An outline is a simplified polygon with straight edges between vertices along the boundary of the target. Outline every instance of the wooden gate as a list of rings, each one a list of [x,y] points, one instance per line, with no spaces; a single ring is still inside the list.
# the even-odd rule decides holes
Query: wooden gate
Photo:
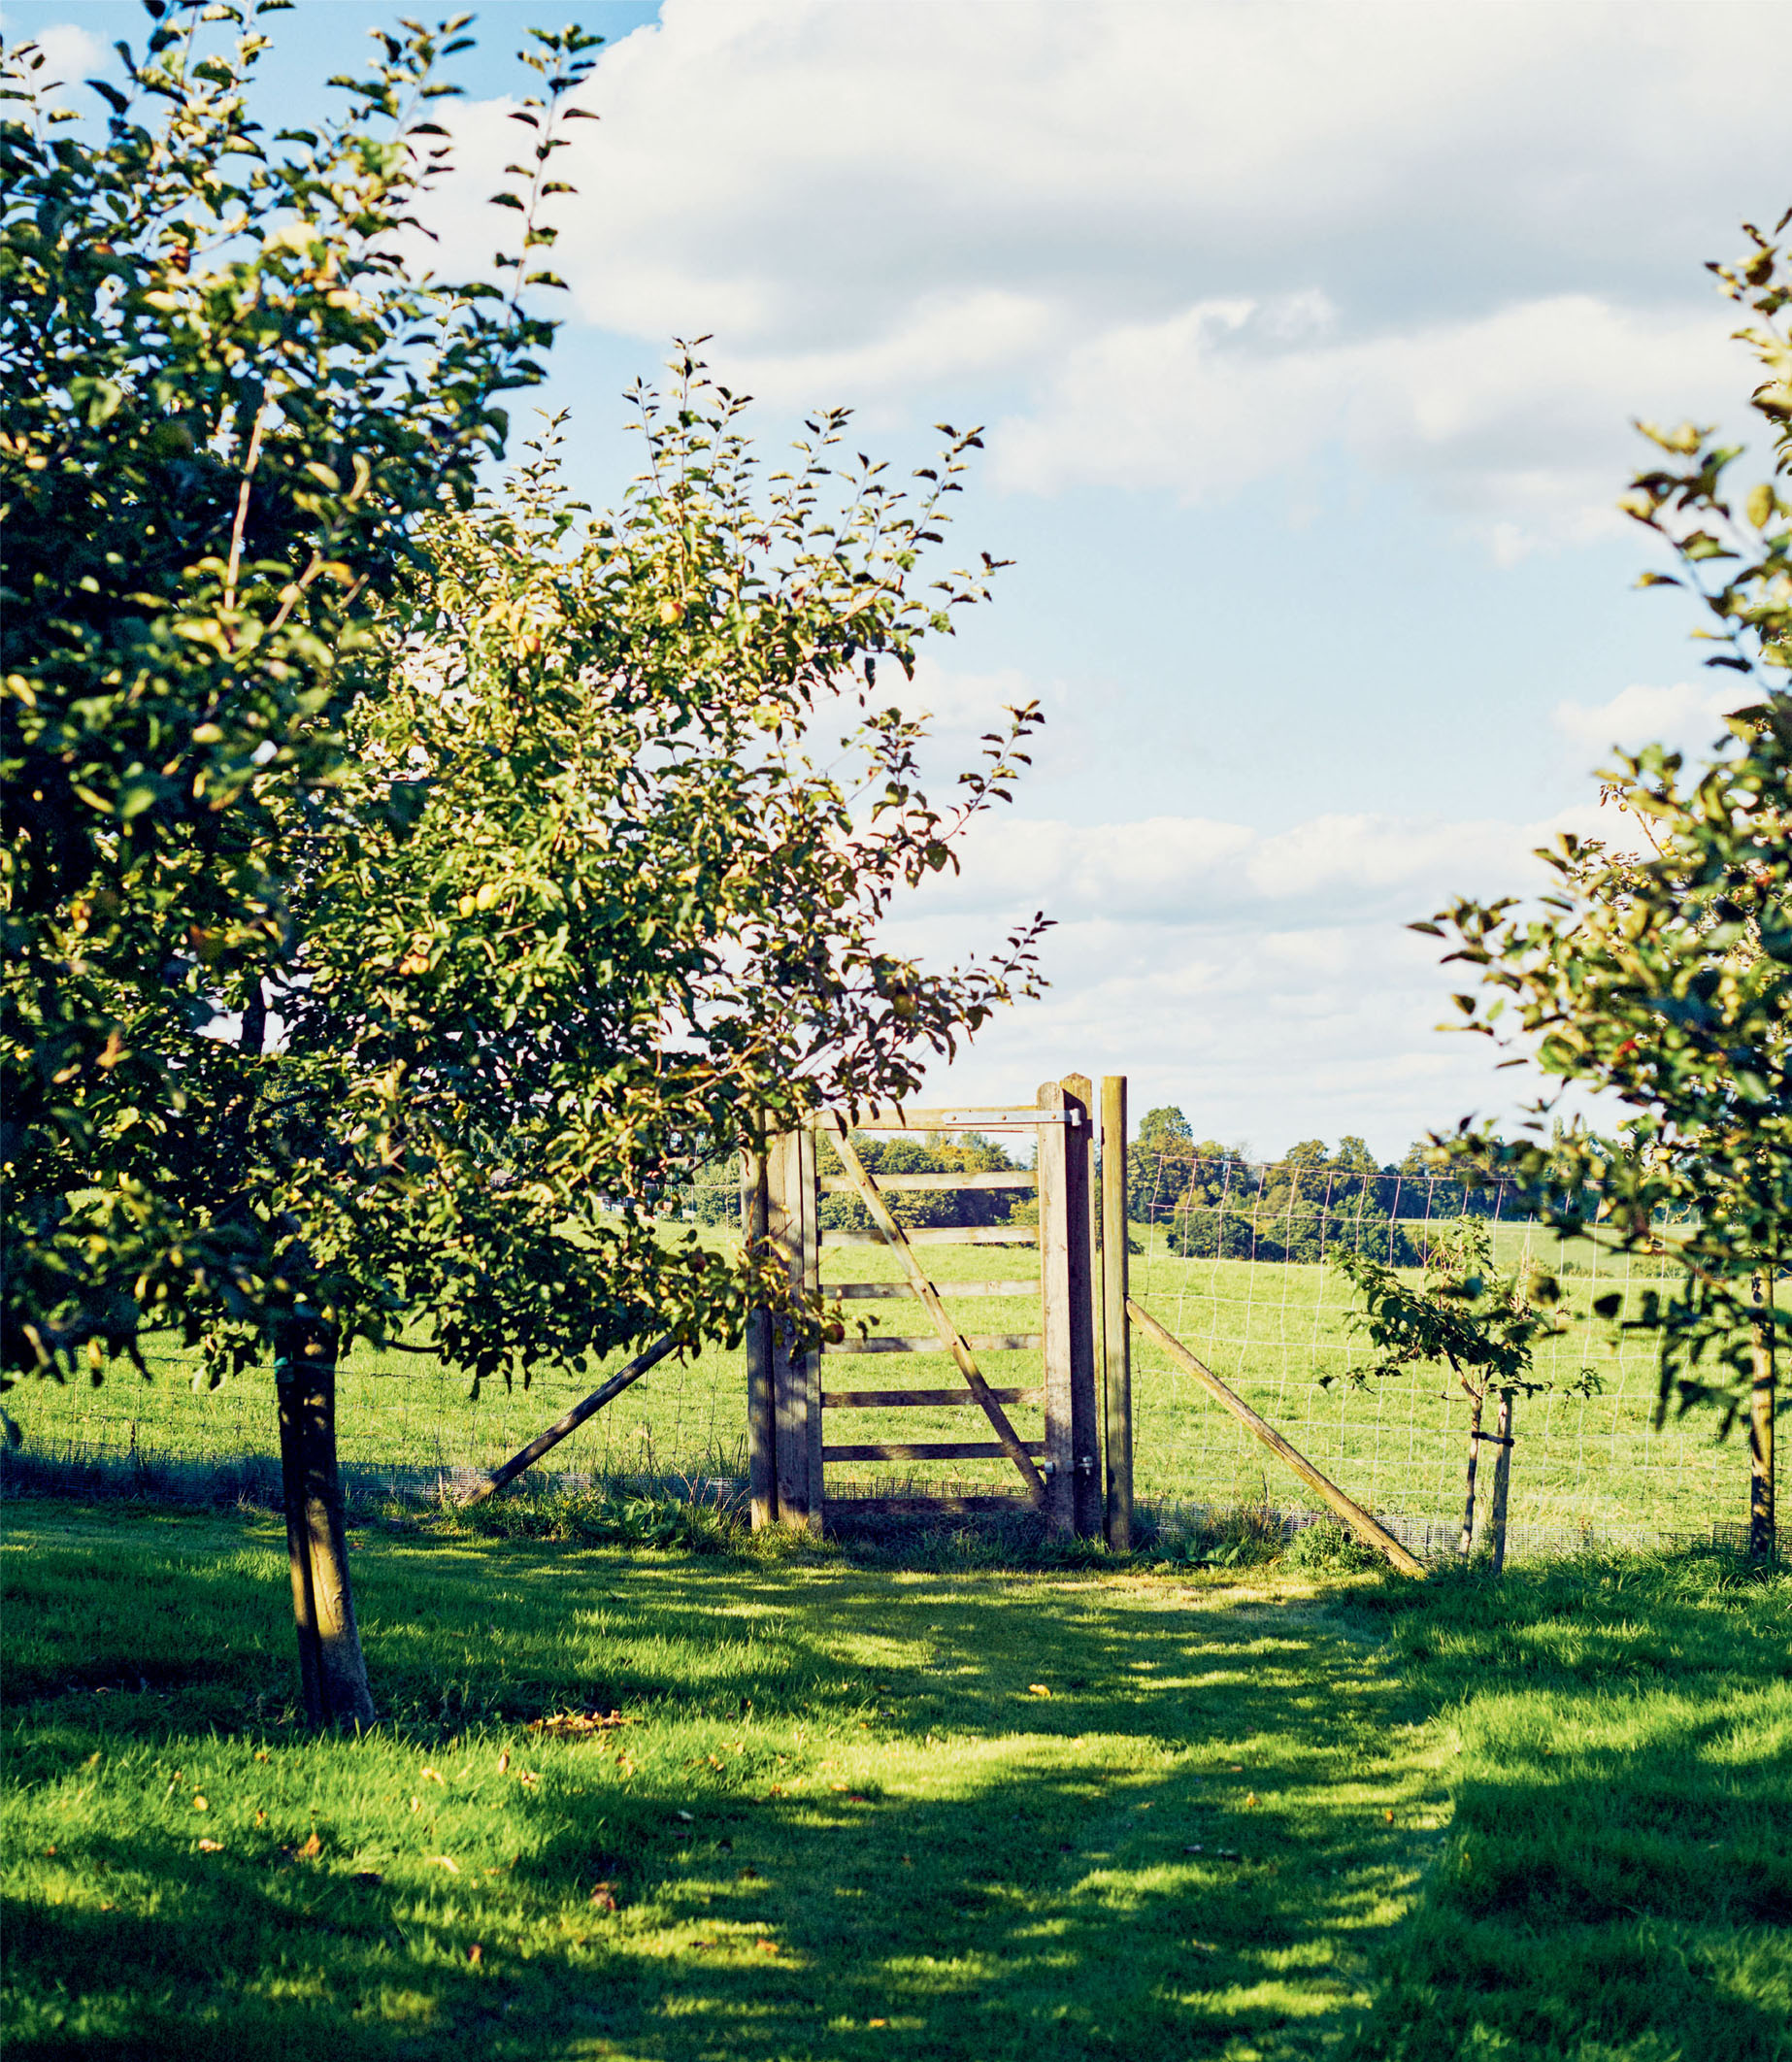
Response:
[[[1040,1088],[1035,1104],[996,1108],[874,1109],[850,1122],[832,1112],[770,1142],[765,1159],[744,1166],[743,1216],[747,1237],[768,1239],[801,1291],[819,1293],[823,1246],[883,1246],[899,1262],[899,1280],[829,1280],[828,1301],[897,1303],[899,1328],[797,1351],[788,1329],[758,1314],[747,1335],[748,1447],[754,1526],[778,1522],[822,1532],[828,1510],[827,1469],[845,1463],[1006,1460],[1015,1480],[1009,1495],[855,1496],[839,1504],[841,1512],[1038,1510],[1056,1530],[1096,1538],[1109,1530],[1115,1476],[1123,1477],[1130,1508],[1130,1424],[1114,1416],[1112,1369],[1109,1371],[1110,1433],[1111,1468],[1104,1472],[1098,1392],[1102,1284],[1096,1247],[1092,1088],[1086,1078],[1075,1076]],[[969,1132],[1034,1135],[1035,1170],[986,1173],[879,1174],[863,1166],[852,1134]],[[905,1228],[886,1200],[896,1191],[1032,1188],[1037,1181],[1038,1223]],[[945,1406],[981,1410],[991,1437],[949,1441],[856,1442],[830,1437],[830,1413]],[[996,1281],[934,1281],[925,1249],[944,1244],[1033,1248],[1035,1268]],[[942,1354],[955,1362],[963,1385],[941,1389],[847,1387],[865,1355]],[[1028,1333],[985,1333],[951,1307],[967,1300],[1023,1296],[1038,1302],[1039,1329]],[[868,1230],[822,1229],[819,1202],[829,1192],[853,1196],[871,1220]],[[1024,1387],[989,1380],[984,1361],[1016,1352],[1039,1355],[1040,1380]],[[816,1141],[826,1135],[843,1171],[820,1176]]]

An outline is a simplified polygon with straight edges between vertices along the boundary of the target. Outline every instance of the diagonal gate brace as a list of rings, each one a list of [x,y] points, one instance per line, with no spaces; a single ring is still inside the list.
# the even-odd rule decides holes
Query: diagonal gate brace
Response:
[[[829,1124],[831,1143],[861,1202],[903,1266],[914,1294],[985,1413],[1005,1454],[1022,1476],[1032,1506],[1043,1510],[1045,1500],[1045,1480],[979,1371],[968,1342],[952,1322],[934,1284],[921,1268],[903,1230],[888,1210],[853,1147],[843,1121],[836,1117]]]

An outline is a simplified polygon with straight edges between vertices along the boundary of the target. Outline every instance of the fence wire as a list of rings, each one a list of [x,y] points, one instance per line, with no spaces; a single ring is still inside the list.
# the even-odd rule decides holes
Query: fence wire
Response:
[[[1134,1148],[1128,1175],[1132,1291],[1169,1330],[1328,1476],[1420,1545],[1449,1546],[1462,1522],[1470,1407],[1444,1368],[1425,1367],[1355,1387],[1347,1378],[1373,1356],[1350,1321],[1354,1292],[1337,1258],[1345,1247],[1374,1252],[1419,1280],[1439,1229],[1467,1211],[1487,1220],[1502,1271],[1543,1266],[1562,1282],[1569,1321],[1563,1336],[1540,1342],[1533,1375],[1548,1388],[1515,1404],[1510,1550],[1738,1535],[1747,1513],[1747,1440],[1716,1441],[1709,1413],[1653,1425],[1659,1384],[1647,1340],[1618,1333],[1592,1314],[1594,1299],[1617,1291],[1627,1312],[1674,1269],[1666,1254],[1622,1254],[1592,1239],[1564,1242],[1537,1221],[1510,1183],[1474,1190],[1440,1176]],[[271,1378],[252,1372],[209,1394],[192,1386],[193,1359],[173,1348],[149,1352],[150,1382],[117,1363],[103,1386],[24,1382],[7,1398],[30,1456],[51,1463],[188,1478],[271,1465],[279,1452]],[[339,1452],[356,1481],[409,1486],[490,1470],[603,1379],[604,1366],[546,1373],[527,1389],[488,1381],[476,1400],[466,1380],[431,1360],[356,1348],[339,1379]],[[551,1454],[544,1474],[712,1479],[745,1472],[745,1383],[740,1354],[719,1349],[658,1367]],[[1303,1508],[1312,1500],[1195,1380],[1136,1333],[1133,1340],[1136,1491],[1147,1506]],[[1013,1272],[1012,1259],[993,1249],[943,1247],[927,1256],[948,1298],[951,1277]],[[932,1423],[866,1427],[871,1437],[964,1437],[962,1412]],[[953,1489],[1012,1489],[1004,1463],[954,1467]],[[1025,1328],[1027,1312],[979,1304],[979,1318]],[[1003,1357],[1002,1380],[1038,1380],[1019,1354]],[[947,1385],[958,1379],[944,1358],[915,1375]],[[883,1272],[869,1249],[848,1256],[853,1275]],[[1483,1509],[1492,1453],[1483,1448]]]
[[[1135,1155],[1129,1174],[1133,1291],[1170,1330],[1323,1471],[1367,1505],[1434,1546],[1453,1538],[1464,1516],[1471,1403],[1444,1367],[1427,1365],[1355,1385],[1348,1378],[1376,1356],[1351,1320],[1356,1292],[1337,1259],[1342,1250],[1367,1251],[1421,1281],[1441,1229],[1467,1213],[1487,1222],[1499,1270],[1523,1277],[1537,1266],[1561,1282],[1565,1331],[1537,1343],[1532,1379],[1548,1386],[1516,1402],[1510,1501],[1514,1546],[1736,1534],[1746,1518],[1748,1457],[1745,1437],[1718,1443],[1709,1412],[1655,1426],[1660,1382],[1653,1347],[1594,1314],[1594,1300],[1617,1292],[1625,1315],[1675,1269],[1667,1253],[1626,1254],[1592,1237],[1564,1241],[1538,1220],[1510,1182],[1471,1189],[1447,1177],[1166,1152]],[[1211,1504],[1286,1500],[1263,1449],[1194,1379],[1135,1338],[1136,1477],[1140,1495]],[[1493,1451],[1483,1447],[1479,1487],[1483,1513]]]

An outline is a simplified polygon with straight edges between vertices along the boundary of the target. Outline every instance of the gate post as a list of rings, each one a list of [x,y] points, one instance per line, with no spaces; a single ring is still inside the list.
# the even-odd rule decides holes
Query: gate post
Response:
[[[1098,1284],[1095,1237],[1096,1201],[1094,1172],[1094,1089],[1089,1078],[1073,1074],[1065,1078],[1067,1195],[1069,1207],[1072,1371],[1071,1394],[1072,1507],[1074,1529],[1079,1538],[1100,1539],[1105,1529],[1105,1489],[1101,1462],[1101,1426],[1098,1407],[1096,1340]]]
[[[751,1528],[756,1531],[775,1523],[777,1517],[776,1425],[772,1329],[769,1312],[757,1306],[748,1312],[745,1341],[747,1386],[747,1442]],[[750,1255],[762,1252],[768,1234],[768,1174],[765,1154],[745,1148],[741,1156],[741,1209],[743,1237]]]
[[[1090,1126],[1085,1079],[1070,1076],[1064,1083],[1045,1083],[1038,1092],[1038,1107],[1045,1120],[1039,1125],[1038,1173],[1045,1459],[1051,1464],[1045,1508],[1052,1530],[1092,1536],[1100,1533],[1102,1498],[1095,1408],[1091,1247]]]
[[[777,1516],[783,1524],[820,1534],[822,1523],[820,1356],[817,1350],[795,1351],[788,1322],[774,1324],[771,1360],[775,1436]],[[768,1237],[798,1294],[813,1294],[818,1286],[819,1261],[814,1135],[807,1126],[770,1141],[767,1169]]]
[[[1103,1346],[1103,1386],[1107,1469],[1106,1531],[1109,1547],[1118,1553],[1132,1550],[1133,1440],[1128,1298],[1129,1242],[1127,1212],[1127,1079],[1123,1077],[1104,1077],[1102,1089],[1101,1144]]]

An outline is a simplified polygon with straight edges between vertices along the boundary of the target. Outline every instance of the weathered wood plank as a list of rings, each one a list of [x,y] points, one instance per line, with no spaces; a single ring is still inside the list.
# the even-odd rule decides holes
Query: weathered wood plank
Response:
[[[1105,1499],[1101,1469],[1100,1423],[1097,1410],[1095,1233],[1093,1085],[1088,1078],[1075,1073],[1062,1079],[1067,1109],[1081,1112],[1083,1120],[1065,1134],[1070,1268],[1070,1331],[1072,1350],[1071,1421],[1074,1529],[1079,1537],[1094,1540],[1104,1532]]]
[[[1032,1189],[1036,1179],[1030,1170],[963,1173],[890,1174],[879,1171],[875,1177],[879,1192],[904,1191],[987,1190],[1017,1188]],[[856,1194],[855,1184],[846,1176],[823,1176],[820,1185],[823,1192]]]
[[[934,1284],[942,1299],[964,1297],[1039,1297],[1041,1285],[1038,1279],[1030,1280],[946,1281]],[[914,1298],[917,1292],[907,1280],[898,1282],[831,1282],[823,1284],[823,1295],[844,1300],[892,1300]]]
[[[934,1460],[1012,1459],[1005,1445],[992,1442],[928,1442],[910,1444],[827,1445],[823,1448],[823,1459],[829,1462],[898,1460]],[[1044,1440],[1018,1442],[1027,1454],[1042,1454],[1045,1448]]]
[[[1005,1224],[989,1226],[913,1227],[907,1229],[907,1242],[912,1245],[1025,1246],[1038,1244],[1037,1226]],[[830,1227],[824,1234],[825,1244],[882,1246],[892,1243],[876,1228],[838,1230]]]
[[[824,1391],[821,1400],[823,1409],[860,1409],[914,1407],[944,1408],[976,1407],[979,1400],[967,1389],[947,1389],[855,1391]],[[1037,1405],[1044,1401],[1044,1388],[991,1387],[989,1393],[1003,1405]]]
[[[667,1337],[654,1344],[575,1406],[478,1485],[460,1504],[466,1510],[480,1505],[526,1470],[613,1399],[634,1383],[677,1348],[673,1340]]]
[[[1128,1297],[1128,1316],[1187,1372],[1195,1377],[1223,1407],[1311,1488],[1359,1537],[1381,1551],[1399,1572],[1423,1579],[1423,1565],[1356,1502],[1324,1476],[1136,1300]]]
[[[824,1112],[814,1119],[815,1128],[835,1133],[847,1129],[863,1131],[917,1131],[962,1129],[1026,1129],[1044,1122],[1065,1122],[1063,1114],[1042,1117],[1035,1105],[930,1109],[890,1106],[868,1107],[854,1118],[837,1111]]]
[[[1127,1150],[1127,1079],[1123,1077],[1105,1077],[1102,1083],[1101,1147],[1103,1345],[1102,1348],[1106,1473],[1106,1538],[1112,1550],[1131,1551],[1133,1513],[1133,1435],[1128,1316],[1129,1245],[1126,1211]]]
[[[747,1429],[751,1528],[759,1531],[777,1520],[776,1401],[772,1330],[769,1313],[761,1307],[750,1312],[746,1328]],[[741,1154],[742,1233],[749,1253],[761,1249],[767,1237],[768,1201],[766,1161],[762,1155],[751,1151]]]
[[[1071,1327],[1070,1195],[1068,1163],[1069,1126],[1059,1123],[1040,1129],[1038,1149],[1039,1217],[1043,1302],[1046,1454],[1053,1466],[1045,1508],[1053,1530],[1068,1532],[1073,1529],[1075,1489],[1072,1462],[1073,1368],[1074,1348]],[[1041,1112],[1061,1118],[1067,1109],[1064,1089],[1058,1082],[1046,1082],[1037,1091]]]
[[[937,1335],[895,1335],[847,1340],[824,1346],[823,1354],[886,1353],[937,1353],[946,1349]],[[1038,1350],[1044,1335],[1032,1333],[965,1335],[966,1343],[974,1352]]]
[[[817,1204],[817,1141],[813,1129],[806,1126],[797,1131],[794,1166],[795,1201],[800,1210],[800,1245],[803,1290],[812,1299],[819,1294],[819,1217]],[[821,1361],[817,1344],[802,1354],[802,1383],[804,1399],[805,1451],[810,1530],[818,1537],[823,1530],[825,1498],[822,1451]]]
[[[894,1496],[840,1497],[833,1500],[832,1510],[843,1519],[857,1515],[911,1515],[988,1513],[1013,1513],[1022,1515],[1033,1509],[1026,1499],[1012,1495],[930,1496]]]
[[[810,1528],[806,1356],[794,1351],[789,1324],[780,1321],[773,1326],[773,1377],[778,1515],[780,1522],[797,1529]],[[802,1216],[797,1134],[785,1132],[770,1140],[767,1152],[768,1241],[794,1285],[801,1286],[804,1269]]]

